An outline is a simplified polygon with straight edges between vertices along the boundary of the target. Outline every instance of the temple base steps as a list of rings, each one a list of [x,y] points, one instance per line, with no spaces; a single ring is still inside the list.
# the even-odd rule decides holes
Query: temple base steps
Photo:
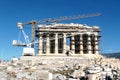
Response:
[[[59,62],[57,63],[61,62],[74,61],[82,60],[89,59],[97,59],[102,57],[98,54],[80,54],[82,55],[78,54],[74,54],[69,56],[63,54],[59,54],[55,55],[56,54],[52,55],[54,54],[47,55],[43,55],[42,53],[42,55],[28,56],[22,56],[21,55],[20,60],[24,62],[27,61],[29,61],[33,63],[31,64],[40,63],[38,62],[43,63],[50,63],[48,62],[53,63],[51,62],[55,63],[53,62]]]

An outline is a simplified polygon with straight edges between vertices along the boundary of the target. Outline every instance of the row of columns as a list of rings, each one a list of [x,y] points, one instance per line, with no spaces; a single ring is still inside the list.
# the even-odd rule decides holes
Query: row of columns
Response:
[[[75,34],[76,33],[71,33],[71,50],[72,54],[75,54],[75,36],[74,38]],[[44,54],[49,55],[50,53],[50,41],[49,34],[46,34],[46,53]],[[38,56],[39,55],[43,54],[43,40],[42,33],[39,37],[39,51],[38,54],[39,52]],[[87,44],[88,54],[92,54],[92,50],[91,41],[90,34],[88,34],[88,40]],[[55,33],[55,53],[53,53],[57,55],[58,53],[58,41],[59,37],[58,39],[58,33]],[[81,36],[84,34],[80,34],[79,45],[80,43],[80,50],[79,54],[84,54],[83,49],[83,38]],[[63,33],[63,54],[67,53],[66,52],[66,39],[67,33]],[[94,37],[95,43],[94,49],[95,48],[94,50],[96,51],[93,53],[98,54],[98,35],[95,35],[95,39]]]
[[[39,49],[38,53],[40,53],[37,55],[43,54],[43,40],[42,33],[39,38]],[[49,34],[47,34],[46,37],[46,56],[48,54],[49,56],[50,52],[50,43]],[[58,33],[55,33],[55,53],[53,54],[58,54],[58,41],[59,37],[58,39]],[[68,34],[64,33],[63,34],[63,39],[64,37],[63,42],[63,54],[67,53],[66,52],[66,35]]]
[[[88,39],[87,42],[88,40],[87,44],[88,54],[92,54],[93,53],[92,50],[91,41],[90,34],[86,34],[88,35]],[[98,35],[95,35],[94,40],[95,41],[94,44],[94,53],[96,54],[100,53],[97,51],[99,51],[98,44]],[[75,54],[75,42],[74,35],[76,34],[72,33],[71,40],[71,46],[72,54]],[[83,36],[82,38],[83,34],[80,34],[80,42],[79,40],[80,48],[80,52],[78,53],[83,54],[84,54],[83,49]]]

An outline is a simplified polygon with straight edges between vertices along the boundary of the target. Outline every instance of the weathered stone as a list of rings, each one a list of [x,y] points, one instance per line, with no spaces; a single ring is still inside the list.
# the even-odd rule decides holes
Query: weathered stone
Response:
[[[85,74],[84,72],[79,70],[75,70],[72,74],[71,76],[74,78],[78,78],[86,75]]]
[[[66,80],[66,77],[64,75],[58,74],[54,74],[53,76],[53,80]]]
[[[38,77],[37,78],[37,79],[50,80],[52,80],[52,73],[51,73],[47,70],[41,70],[33,72],[32,76]]]

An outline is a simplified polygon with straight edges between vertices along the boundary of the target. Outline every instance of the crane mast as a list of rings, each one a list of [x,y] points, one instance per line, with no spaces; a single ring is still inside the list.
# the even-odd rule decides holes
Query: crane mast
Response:
[[[31,22],[32,26],[32,35],[31,38],[32,36],[31,42],[34,42],[35,36],[35,21],[33,21]]]

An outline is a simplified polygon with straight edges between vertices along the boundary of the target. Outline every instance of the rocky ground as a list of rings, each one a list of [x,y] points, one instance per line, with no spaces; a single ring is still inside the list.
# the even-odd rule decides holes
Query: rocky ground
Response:
[[[54,60],[51,59],[45,62],[38,61],[33,64],[31,61],[23,61],[15,59],[12,60],[7,62],[5,61],[3,61],[0,65],[0,80],[108,80],[105,78],[109,78],[109,80],[117,80],[120,76],[120,59],[110,58],[106,58],[101,56],[101,57],[93,59],[72,59],[70,58],[66,59]],[[90,69],[96,67],[96,66],[101,68],[96,73],[94,72],[93,74]]]

